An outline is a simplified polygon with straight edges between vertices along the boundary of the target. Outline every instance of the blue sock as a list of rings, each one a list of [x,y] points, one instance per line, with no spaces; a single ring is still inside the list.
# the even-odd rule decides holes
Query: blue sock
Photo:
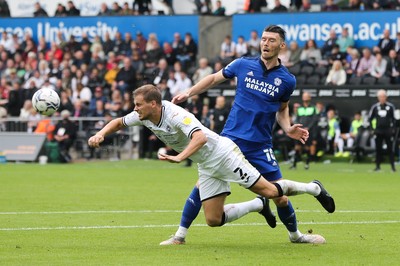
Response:
[[[201,208],[201,202],[199,193],[199,189],[195,186],[192,191],[187,200],[184,206],[181,219],[180,226],[187,228],[189,228],[193,221],[197,216]]]
[[[284,207],[277,207],[277,211],[280,219],[282,222],[286,227],[288,231],[292,232],[296,232],[297,230],[297,224],[296,215],[294,210],[290,201],[288,201],[288,206]]]

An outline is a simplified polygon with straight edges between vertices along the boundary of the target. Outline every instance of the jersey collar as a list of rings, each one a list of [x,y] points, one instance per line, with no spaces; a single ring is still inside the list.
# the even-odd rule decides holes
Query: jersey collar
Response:
[[[270,72],[274,70],[276,70],[282,67],[281,60],[278,58],[279,65],[276,66],[270,69],[267,69],[264,63],[261,58],[260,56],[259,58],[259,62],[263,70],[264,74],[268,74]]]
[[[164,120],[165,112],[165,107],[166,106],[162,105],[161,112],[160,120],[158,124],[157,123],[157,127],[161,127],[162,124]]]

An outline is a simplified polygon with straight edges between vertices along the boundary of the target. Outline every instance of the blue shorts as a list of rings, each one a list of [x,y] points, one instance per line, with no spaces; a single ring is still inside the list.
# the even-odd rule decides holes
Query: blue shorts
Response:
[[[228,135],[220,134],[229,138],[238,145],[242,152],[245,156],[248,161],[257,169],[266,180],[271,181],[275,181],[283,177],[282,176],[277,160],[275,158],[272,147],[272,144],[265,144],[256,142],[252,142],[248,141]]]

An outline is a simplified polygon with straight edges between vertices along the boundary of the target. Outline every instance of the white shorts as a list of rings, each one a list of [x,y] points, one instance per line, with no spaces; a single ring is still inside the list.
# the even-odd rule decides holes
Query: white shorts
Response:
[[[198,164],[199,182],[199,188],[201,201],[202,201],[224,194],[230,194],[230,182],[237,183],[245,188],[249,188],[255,184],[261,176],[259,172],[247,161],[237,145],[231,140],[225,137],[220,137],[217,147],[209,157],[209,158],[206,162]]]

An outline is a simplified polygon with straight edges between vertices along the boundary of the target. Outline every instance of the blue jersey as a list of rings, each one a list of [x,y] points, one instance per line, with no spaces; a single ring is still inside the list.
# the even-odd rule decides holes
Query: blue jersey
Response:
[[[262,143],[272,145],[272,128],[276,119],[276,113],[279,109],[282,102],[287,102],[295,88],[296,82],[295,78],[284,66],[280,65],[268,70],[260,57],[253,58],[243,57],[233,61],[223,69],[223,76],[228,79],[237,77],[237,87],[236,94],[233,105],[224,128],[222,135],[231,136],[253,142]]]

